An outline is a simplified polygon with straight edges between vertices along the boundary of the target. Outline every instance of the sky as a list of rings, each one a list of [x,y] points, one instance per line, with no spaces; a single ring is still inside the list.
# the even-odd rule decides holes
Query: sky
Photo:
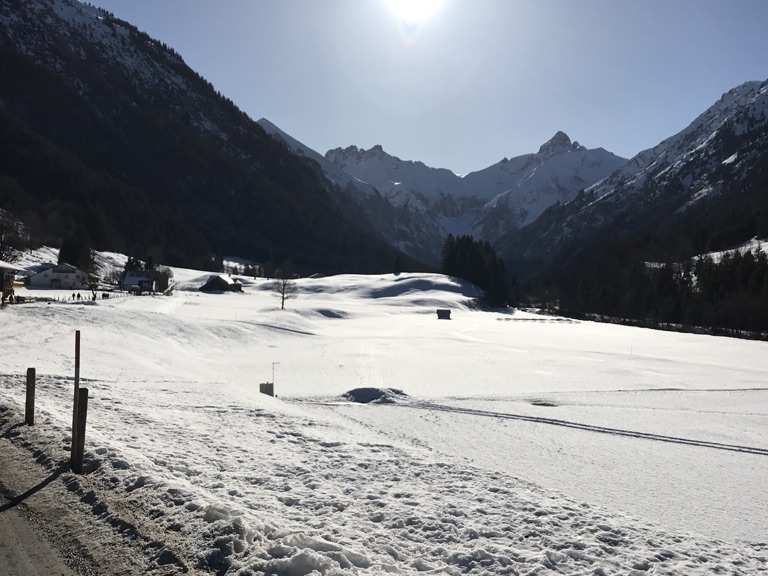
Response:
[[[602,147],[628,158],[680,130],[729,89],[745,81],[768,79],[768,0],[425,0],[439,5],[430,18],[414,22],[393,7],[404,0],[90,0],[175,48],[191,66],[255,119],[265,117],[321,154],[330,148],[353,145],[368,148],[378,143],[393,155],[466,174],[508,157],[535,151],[559,129],[588,147]]]

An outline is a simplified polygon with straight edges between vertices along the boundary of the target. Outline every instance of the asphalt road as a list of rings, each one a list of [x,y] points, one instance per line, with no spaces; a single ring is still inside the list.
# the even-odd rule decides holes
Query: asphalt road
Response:
[[[67,567],[52,547],[41,537],[19,509],[14,507],[0,511],[0,573],[4,576],[75,576],[73,572]],[[7,503],[6,499],[0,496],[0,507]]]

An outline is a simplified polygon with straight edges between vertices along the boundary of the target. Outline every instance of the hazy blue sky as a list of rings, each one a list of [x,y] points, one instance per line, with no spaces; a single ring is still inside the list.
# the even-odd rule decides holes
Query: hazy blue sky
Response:
[[[600,146],[628,157],[679,130],[727,90],[743,81],[768,78],[768,0],[446,0],[433,18],[419,26],[406,26],[383,0],[93,0],[99,4],[177,49],[187,62],[255,119],[264,116],[321,153],[335,146],[382,144],[392,154],[465,173],[507,157],[534,150],[560,128],[590,148]]]

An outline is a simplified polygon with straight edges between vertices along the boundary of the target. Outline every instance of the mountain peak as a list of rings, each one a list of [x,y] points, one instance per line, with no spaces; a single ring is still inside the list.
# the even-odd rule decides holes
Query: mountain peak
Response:
[[[569,136],[564,131],[557,131],[552,138],[540,146],[539,150],[539,154],[544,154],[549,155],[554,154],[568,150],[572,148],[581,147],[577,142],[572,142]]]
[[[376,144],[367,150],[363,148],[352,145],[345,148],[337,148],[327,151],[325,155],[326,159],[332,162],[343,162],[353,158],[359,161],[374,158],[394,158],[386,152],[380,144]]]

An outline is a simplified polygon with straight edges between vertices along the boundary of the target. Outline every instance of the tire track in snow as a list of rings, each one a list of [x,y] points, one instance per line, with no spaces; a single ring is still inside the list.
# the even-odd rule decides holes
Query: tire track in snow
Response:
[[[658,388],[629,388],[607,389],[597,389],[579,390],[578,393],[591,394],[641,393],[675,393],[680,392],[689,393],[725,393],[752,392],[768,392],[768,387],[717,388],[694,388],[672,387],[662,387]],[[525,395],[515,395],[504,396],[496,395],[456,395],[446,396],[447,399],[454,400],[470,400],[501,401],[518,400],[527,398],[531,394]],[[576,391],[564,389],[565,390],[548,390],[544,392],[549,395],[570,394]]]
[[[415,402],[390,405],[396,407],[450,412],[469,415],[530,422],[563,427],[591,432],[685,445],[744,453],[764,456],[768,456],[768,449],[764,448],[722,443],[672,436],[587,424],[566,420],[512,413],[498,412],[448,406],[429,402]]]

